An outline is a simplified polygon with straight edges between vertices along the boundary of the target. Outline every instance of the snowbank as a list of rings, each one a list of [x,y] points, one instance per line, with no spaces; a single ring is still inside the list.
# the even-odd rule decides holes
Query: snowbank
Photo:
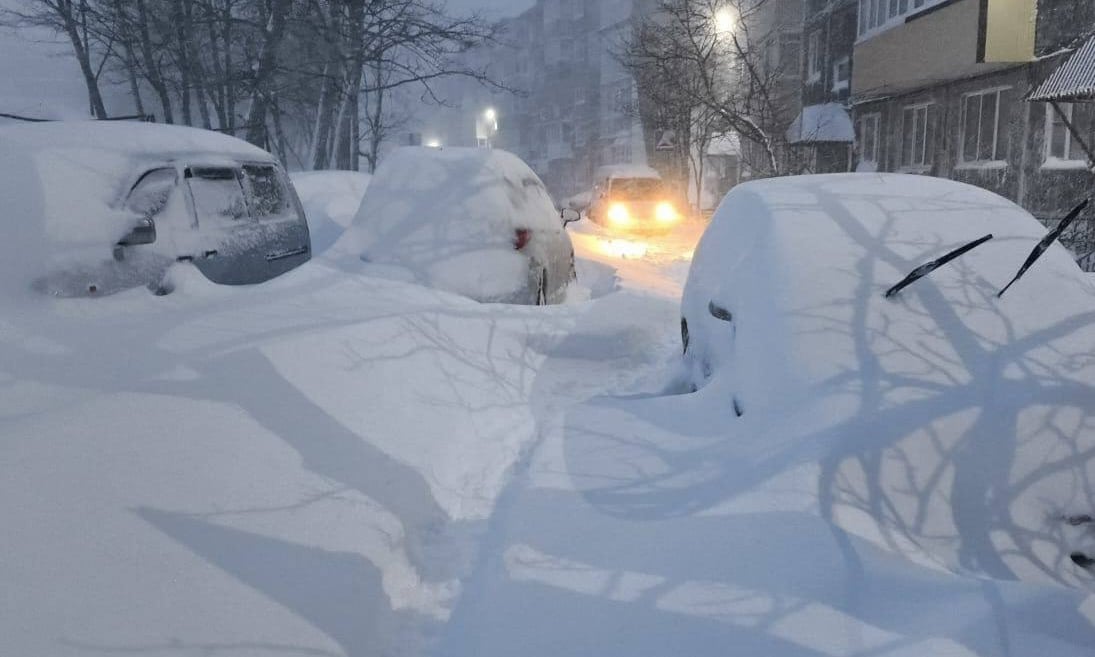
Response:
[[[820,464],[815,483],[822,512],[844,528],[907,555],[952,570],[999,578],[1043,579],[1091,587],[1091,576],[1071,563],[1070,552],[1095,548],[1095,535],[1062,519],[1095,511],[1095,494],[1079,484],[1095,474],[1095,294],[1065,249],[1057,244],[1000,300],[995,293],[1011,279],[1046,230],[1015,204],[977,188],[934,178],[893,175],[843,175],[778,179],[739,186],[724,200],[696,253],[682,307],[691,336],[689,355],[695,381],[711,377],[708,394],[731,401],[744,416],[728,429],[738,439],[761,442]],[[891,300],[882,294],[918,266],[990,232],[996,238],[913,285]],[[711,317],[711,305],[732,315],[731,323]]]
[[[553,203],[545,187],[528,166],[512,154],[498,150],[454,148],[402,148],[385,158],[368,188],[352,227],[335,248],[340,254],[356,254],[368,263],[399,266],[410,271],[419,283],[485,301],[509,300],[526,289],[529,283],[529,257],[514,250],[515,229],[531,229],[537,237],[529,247],[542,263],[558,260],[561,245],[570,246]]]
[[[371,179],[371,175],[365,173],[345,171],[294,172],[290,177],[305,210],[312,240],[313,253],[321,254],[337,241],[351,224]]]

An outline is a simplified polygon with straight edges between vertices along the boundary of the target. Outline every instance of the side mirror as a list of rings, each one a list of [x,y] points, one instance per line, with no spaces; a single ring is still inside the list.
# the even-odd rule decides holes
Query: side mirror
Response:
[[[714,301],[710,301],[708,306],[708,310],[710,315],[715,318],[722,321],[729,322],[733,322],[733,316],[732,312],[718,305]]]
[[[561,216],[564,226],[577,221],[581,220],[581,214],[577,210],[570,208],[564,208],[561,212]]]
[[[117,243],[120,246],[131,246],[152,244],[157,240],[157,233],[155,223],[151,218],[142,218],[130,232]]]

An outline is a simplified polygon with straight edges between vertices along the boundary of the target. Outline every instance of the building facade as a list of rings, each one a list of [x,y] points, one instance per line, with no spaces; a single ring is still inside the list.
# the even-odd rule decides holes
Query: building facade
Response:
[[[1034,21],[1032,50],[1024,61],[994,61],[986,56],[986,13],[996,0],[859,0],[851,91],[856,132],[855,157],[857,170],[906,172],[944,177],[983,187],[1012,200],[1049,224],[1060,218],[1090,193],[1094,181],[1086,155],[1050,104],[1027,102],[1028,95],[1095,31],[1095,3],[1084,0],[1027,0],[1034,14],[1013,14],[1020,29],[1023,21]],[[1082,134],[1095,135],[1091,105],[1063,105],[1064,114]],[[1082,231],[1071,239],[1077,258],[1092,243]]]
[[[471,53],[472,61],[505,86],[505,90],[465,84],[447,93],[461,109],[450,113],[444,144],[459,145],[489,144],[513,152],[530,164],[558,200],[590,190],[596,170],[603,165],[647,163],[642,130],[635,111],[635,84],[610,53],[631,25],[635,2],[631,0],[539,0],[532,8],[505,22],[500,44]],[[490,107],[497,122],[484,126],[483,115]]]
[[[855,135],[849,107],[854,49],[857,37],[858,0],[803,0],[802,62],[801,73],[803,111],[791,126],[788,136],[789,143],[806,152],[808,170],[817,173],[846,172],[852,167]]]

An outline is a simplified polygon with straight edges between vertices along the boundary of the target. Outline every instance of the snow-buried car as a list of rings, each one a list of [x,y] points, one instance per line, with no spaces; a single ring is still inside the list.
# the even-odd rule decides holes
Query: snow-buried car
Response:
[[[1095,291],[1065,248],[1055,243],[1005,295],[999,296],[1046,234],[1044,226],[1015,204],[982,189],[936,178],[899,175],[850,175],[786,177],[736,187],[724,200],[697,249],[683,298],[682,325],[686,385],[738,416],[730,434],[818,465],[819,512],[845,529],[924,563],[993,578],[1045,579],[1092,588],[1091,558],[1095,551],[1095,357]],[[892,295],[886,293],[918,268],[980,241],[978,245]]]
[[[392,152],[381,164],[368,187],[352,227],[336,248],[370,263],[400,268],[423,285],[453,292],[483,302],[541,304],[562,302],[574,274],[573,247],[547,190],[535,173],[515,155],[496,149],[406,147]]]
[[[277,161],[268,152],[232,137],[193,128],[129,122],[61,122],[0,127],[0,215],[5,230],[0,262],[0,288],[19,294],[31,290],[57,296],[100,296],[143,285],[159,290],[164,273],[175,261],[191,262],[212,282],[233,285],[263,282],[292,269],[311,258],[309,231],[298,198]]]

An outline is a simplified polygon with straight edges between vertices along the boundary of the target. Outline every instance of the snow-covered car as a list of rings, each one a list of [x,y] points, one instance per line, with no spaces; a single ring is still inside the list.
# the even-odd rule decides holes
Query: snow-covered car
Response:
[[[125,122],[60,122],[0,127],[0,194],[5,234],[1,285],[58,296],[100,296],[143,285],[158,289],[165,270],[176,261],[192,262],[212,282],[231,285],[261,283],[292,269],[311,258],[309,232],[301,205],[285,173],[271,154],[240,140],[213,132],[184,127]]]
[[[587,216],[594,222],[615,230],[625,232],[660,232],[670,230],[682,220],[682,204],[675,199],[673,191],[657,172],[646,167],[611,167],[600,170],[592,194]]]
[[[470,297],[478,301],[542,305],[563,302],[568,285],[575,277],[573,248],[564,223],[573,217],[561,217],[541,179],[517,156],[497,149],[407,147],[394,151],[382,161],[365,194],[351,230],[336,247],[374,265],[393,266],[408,272],[417,283]]]
[[[1095,491],[1084,483],[1095,477],[1095,292],[1066,249],[1055,243],[1002,295],[1048,231],[1019,206],[987,191],[944,179],[894,174],[784,177],[740,185],[725,198],[696,251],[681,305],[686,384],[703,399],[716,400],[745,437],[823,464],[816,477],[823,513],[850,532],[933,566],[1001,579],[1048,580],[1092,588],[1091,557],[1095,555]]]

